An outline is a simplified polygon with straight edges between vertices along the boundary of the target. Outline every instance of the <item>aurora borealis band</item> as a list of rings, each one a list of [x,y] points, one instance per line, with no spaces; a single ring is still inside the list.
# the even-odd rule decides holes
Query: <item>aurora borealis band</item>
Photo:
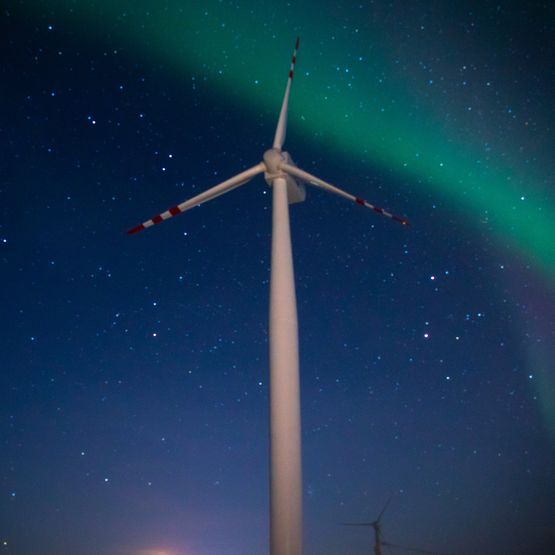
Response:
[[[318,14],[308,2],[259,11],[257,1],[239,4],[221,2],[216,10],[202,3],[101,2],[87,3],[63,13],[68,22],[84,25],[91,38],[107,28],[124,42],[126,48],[165,65],[170,75],[179,71],[209,82],[213,93],[227,95],[247,112],[273,114],[282,89],[283,50],[297,32],[304,42],[295,100],[291,105],[291,126],[309,143],[332,152],[347,164],[366,163],[416,185],[423,196],[430,191],[446,200],[447,209],[464,213],[470,226],[485,224],[498,238],[499,243],[513,248],[555,279],[555,197],[550,186],[554,170],[552,152],[537,140],[552,132],[548,106],[536,108],[515,99],[511,89],[542,86],[528,74],[529,58],[519,59],[511,38],[499,32],[503,22],[496,19],[476,30],[473,12],[457,6],[446,9],[442,19],[427,24],[425,16],[417,26],[413,21],[419,3],[400,14],[387,7],[373,4],[332,5]],[[496,78],[472,65],[476,56],[498,66]],[[491,127],[507,125],[512,129],[506,144],[498,142]],[[549,72],[546,57],[534,52],[533,67]],[[407,30],[426,41],[414,50],[405,38]],[[349,23],[337,26],[334,14]],[[499,6],[490,6],[491,16],[499,13]],[[400,17],[393,31],[387,24]]]
[[[261,555],[268,552],[268,285],[270,273],[271,194],[262,176],[197,208],[130,237],[124,231],[256,164],[273,139],[295,38],[301,36],[284,146],[301,169],[410,221],[407,228],[308,184],[306,201],[291,206],[290,214],[299,316],[302,413],[304,555],[368,555],[373,539],[368,530],[343,527],[341,522],[373,521],[392,495],[381,523],[384,541],[452,555],[551,555],[555,541],[551,514],[555,499],[555,321],[554,8],[547,2],[483,1],[257,2],[253,1],[6,1],[0,12],[0,136],[0,249],[3,325],[0,376],[0,555]]]

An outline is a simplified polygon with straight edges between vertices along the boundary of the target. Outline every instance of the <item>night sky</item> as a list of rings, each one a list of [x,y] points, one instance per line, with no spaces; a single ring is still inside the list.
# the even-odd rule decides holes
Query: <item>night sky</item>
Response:
[[[273,139],[296,35],[301,41],[291,98],[286,146],[299,167],[410,220],[409,229],[312,187],[304,203],[290,206],[299,313],[303,423],[304,536],[305,555],[362,555],[371,553],[372,530],[342,527],[341,522],[374,519],[392,493],[393,497],[382,522],[385,541],[458,555],[547,555],[555,552],[555,271],[554,8],[550,2],[494,1],[259,2],[255,1],[7,1],[0,12],[0,238],[2,329],[0,421],[0,554],[18,555],[263,555],[268,546],[268,315],[271,195],[261,175],[240,189],[135,236],[124,234],[129,228],[259,162]]]

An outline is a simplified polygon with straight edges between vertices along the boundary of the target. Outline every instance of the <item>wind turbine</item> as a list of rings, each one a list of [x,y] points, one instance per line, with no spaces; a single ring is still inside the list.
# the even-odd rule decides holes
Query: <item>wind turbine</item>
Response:
[[[376,520],[369,522],[359,522],[343,523],[344,526],[366,527],[374,529],[374,555],[382,555],[381,547],[385,546],[428,555],[442,555],[441,553],[419,549],[418,548],[408,547],[390,543],[382,540],[381,523],[381,519],[393,496],[390,497],[379,514]]]
[[[369,527],[374,528],[374,555],[382,555],[381,548],[383,544],[381,537],[381,519],[391,500],[392,496],[390,496],[388,500],[379,514],[376,520],[369,522],[343,523],[346,526]]]
[[[286,132],[288,103],[299,44],[297,37],[272,148],[264,152],[261,162],[194,197],[159,214],[128,231],[132,234],[148,228],[241,186],[258,174],[263,173],[267,184],[273,188],[269,334],[270,380],[270,555],[302,555],[302,524],[301,441],[298,330],[298,326],[288,205],[304,201],[306,194],[304,182],[341,196],[403,225],[408,225],[408,221],[328,183],[298,168],[288,153],[282,150]]]

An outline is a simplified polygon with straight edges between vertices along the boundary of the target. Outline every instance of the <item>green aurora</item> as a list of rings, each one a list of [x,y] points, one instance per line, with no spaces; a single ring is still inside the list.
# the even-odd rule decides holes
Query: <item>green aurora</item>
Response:
[[[81,2],[71,4],[57,0],[48,4],[55,25],[66,25],[94,37],[95,28],[109,29],[116,44],[165,67],[207,82],[214,94],[223,95],[254,115],[262,113],[277,117],[292,47],[297,34],[301,35],[301,49],[290,111],[290,128],[312,146],[335,151],[342,159],[339,163],[377,168],[411,184],[422,197],[432,194],[469,223],[491,232],[501,247],[509,246],[548,277],[555,280],[555,223],[552,216],[555,200],[548,190],[550,157],[544,144],[527,159],[519,146],[529,122],[516,122],[509,143],[492,148],[487,138],[488,129],[497,126],[501,117],[515,118],[511,110],[497,106],[511,96],[502,83],[496,96],[473,99],[482,107],[482,114],[470,114],[462,99],[449,98],[432,80],[445,82],[459,77],[445,66],[433,74],[420,59],[424,54],[416,37],[407,46],[395,46],[398,32],[390,20],[366,7],[351,6],[353,25],[348,29],[334,27],[333,8],[316,13],[303,5],[283,7],[244,3],[239,7],[223,2],[167,2],[164,6],[148,2]],[[349,44],[348,50],[360,52],[358,58],[347,57],[341,44]],[[438,37],[426,48],[437,48],[450,37]],[[44,16],[43,4],[35,3],[32,13]],[[435,65],[460,62],[436,58]],[[405,211],[410,220],[410,205]]]

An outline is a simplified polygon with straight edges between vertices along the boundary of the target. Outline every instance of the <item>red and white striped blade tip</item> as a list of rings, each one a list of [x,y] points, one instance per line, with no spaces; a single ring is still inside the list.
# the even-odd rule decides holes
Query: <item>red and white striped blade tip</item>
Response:
[[[145,226],[142,224],[139,225],[134,227],[130,229],[125,233],[129,234],[133,234],[145,229]]]
[[[359,197],[355,197],[354,202],[360,205],[371,209],[375,212],[381,215],[386,216],[399,223],[405,226],[410,226],[409,221],[406,219],[390,213],[379,207],[371,204]]]
[[[183,211],[179,206],[173,206],[166,211],[153,217],[145,222],[134,227],[127,231],[127,234],[133,234],[152,226],[158,224],[179,214]]]
[[[392,215],[391,219],[399,223],[404,226],[410,227],[410,224],[408,220],[400,217],[398,216]]]

